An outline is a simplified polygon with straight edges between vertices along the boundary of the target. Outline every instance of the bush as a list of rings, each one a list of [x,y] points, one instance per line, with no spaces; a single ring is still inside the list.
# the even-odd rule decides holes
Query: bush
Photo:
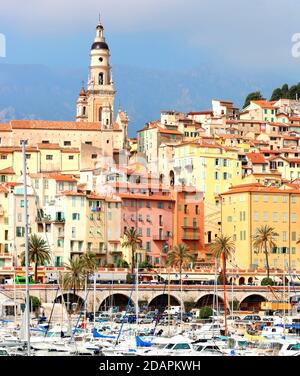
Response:
[[[38,298],[34,296],[30,296],[30,306],[32,311],[36,311],[41,305],[41,303],[39,299],[40,298]]]
[[[117,264],[117,267],[122,268],[128,268],[129,266],[128,262],[124,260],[119,260]]]
[[[191,301],[186,301],[184,302],[185,312],[190,312],[192,308],[193,309],[195,305],[195,302]]]
[[[211,316],[213,315],[213,309],[210,307],[209,307],[205,306],[207,307],[202,307],[200,311],[200,319],[207,319]]]
[[[233,310],[236,311],[239,309],[239,301],[235,299],[234,300],[229,302],[228,307],[231,309],[233,305]]]
[[[274,282],[271,278],[269,278],[265,277],[261,282],[261,286],[266,286],[268,285],[273,286]]]

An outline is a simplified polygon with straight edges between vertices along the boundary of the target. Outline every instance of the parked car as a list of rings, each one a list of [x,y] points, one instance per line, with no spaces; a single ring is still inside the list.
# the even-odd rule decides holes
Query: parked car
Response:
[[[246,315],[243,319],[243,321],[254,322],[261,321],[261,317],[258,315],[254,315],[254,314],[252,315]]]

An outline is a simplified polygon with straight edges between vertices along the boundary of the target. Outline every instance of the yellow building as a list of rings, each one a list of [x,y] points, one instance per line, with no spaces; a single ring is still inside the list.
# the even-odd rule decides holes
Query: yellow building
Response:
[[[300,213],[300,189],[295,184],[284,185],[280,188],[266,187],[259,184],[244,184],[242,185],[233,187],[228,191],[221,194],[221,204],[222,234],[231,236],[235,243],[235,256],[238,266],[242,269],[256,269],[265,267],[265,259],[264,254],[258,252],[253,246],[253,235],[257,229],[262,225],[268,225],[274,228],[278,235],[275,240],[277,246],[271,250],[269,254],[269,264],[271,268],[278,268],[282,269],[284,264],[294,269],[300,269],[299,251],[297,243],[300,233],[299,225]]]
[[[240,119],[245,120],[257,120],[265,122],[275,122],[276,120],[277,107],[271,102],[264,100],[254,100],[250,102],[250,105],[245,108],[244,108],[242,113],[240,113]]]
[[[205,237],[205,243],[211,243],[216,236],[220,233],[221,227],[221,217],[220,208],[217,204],[216,196],[225,191],[232,185],[241,184],[242,178],[242,168],[241,163],[238,158],[238,152],[236,149],[225,147],[215,143],[202,142],[201,139],[196,141],[182,144],[175,146],[174,165],[175,185],[184,184],[188,186],[190,185],[195,187],[204,194]]]
[[[12,265],[12,256],[10,246],[8,233],[9,229],[8,214],[8,189],[0,184],[0,268],[7,267]]]

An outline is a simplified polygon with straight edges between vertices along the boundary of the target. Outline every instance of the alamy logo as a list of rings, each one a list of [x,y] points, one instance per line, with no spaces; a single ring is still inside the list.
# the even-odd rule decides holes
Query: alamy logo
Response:
[[[300,33],[294,33],[291,40],[293,44],[291,52],[292,52],[292,56],[295,58],[299,58],[300,56]]]
[[[5,58],[6,56],[6,40],[5,35],[0,33],[0,58]]]

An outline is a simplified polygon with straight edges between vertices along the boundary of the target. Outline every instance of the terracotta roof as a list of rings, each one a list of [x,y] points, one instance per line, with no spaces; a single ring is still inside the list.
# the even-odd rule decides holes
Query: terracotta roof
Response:
[[[288,189],[271,187],[267,187],[260,184],[253,183],[255,184],[251,184],[242,186],[242,185],[238,186],[234,186],[227,191],[223,193],[220,194],[223,195],[227,195],[235,193],[245,193],[249,192],[266,193],[270,193],[287,194],[291,193],[296,194],[300,194],[300,189],[294,188]]]
[[[86,193],[84,192],[79,192],[75,191],[77,192],[71,191],[65,191],[61,193],[63,194],[61,195],[68,196],[86,196]]]
[[[209,110],[206,111],[192,112],[187,113],[189,114],[187,115],[193,115],[191,116],[196,115],[212,115],[213,113],[213,111]]]
[[[247,158],[251,161],[252,164],[266,164],[267,162],[264,157],[265,156],[261,153],[246,153]]]
[[[12,131],[10,124],[4,123],[0,123],[0,132],[7,131]]]
[[[10,167],[0,170],[0,174],[14,175],[15,174],[15,170],[14,172],[13,167]]]
[[[0,192],[7,193],[8,193],[8,189],[3,185],[0,185]]]
[[[300,123],[300,117],[296,116],[290,116],[289,119],[291,121],[299,121]]]
[[[77,148],[61,148],[61,153],[80,153],[80,150]]]
[[[261,107],[262,108],[264,108],[275,109],[275,108],[271,102],[264,100],[254,100],[250,102],[253,103]]]
[[[16,152],[22,152],[22,148],[20,147],[14,146],[9,146],[7,147],[3,146],[5,147],[0,147],[0,154],[3,153],[1,154]],[[37,148],[35,147],[26,147],[26,152],[38,152]]]
[[[170,134],[181,135],[181,136],[184,134],[176,130],[165,129],[157,125],[158,130],[161,133],[166,134]]]
[[[33,120],[13,120],[10,122],[12,129],[36,129],[59,130],[70,130],[77,131],[75,130],[88,131],[99,131],[101,128],[100,123],[82,122],[69,122],[55,121]]]

